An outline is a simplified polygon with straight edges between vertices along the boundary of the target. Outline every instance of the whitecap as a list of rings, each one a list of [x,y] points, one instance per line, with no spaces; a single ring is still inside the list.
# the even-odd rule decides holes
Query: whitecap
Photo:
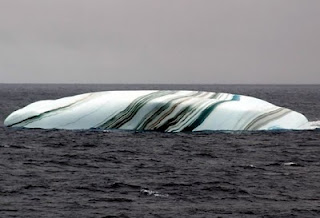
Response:
[[[141,189],[140,192],[141,193],[145,195],[159,197],[169,197],[169,195],[167,194],[162,194],[156,191],[145,189]]]

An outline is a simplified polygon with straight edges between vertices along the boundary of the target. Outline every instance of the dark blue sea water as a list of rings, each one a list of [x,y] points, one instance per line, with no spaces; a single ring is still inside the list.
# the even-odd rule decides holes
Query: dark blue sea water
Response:
[[[14,129],[3,127],[3,119],[13,111],[37,100],[58,98],[92,91],[138,89],[181,89],[236,93],[253,96],[301,112],[312,121],[320,120],[320,85],[308,86],[258,85],[50,85],[0,84],[0,217],[320,217],[320,130],[304,131],[252,132],[223,132],[177,133],[109,131],[76,131],[29,129]]]

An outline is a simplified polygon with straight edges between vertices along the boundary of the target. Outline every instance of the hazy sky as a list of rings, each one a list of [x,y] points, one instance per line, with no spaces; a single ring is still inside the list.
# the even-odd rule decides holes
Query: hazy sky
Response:
[[[51,83],[206,83],[210,84],[223,83],[315,83],[320,84],[320,0],[126,0],[0,0],[0,83],[36,83],[40,82]]]

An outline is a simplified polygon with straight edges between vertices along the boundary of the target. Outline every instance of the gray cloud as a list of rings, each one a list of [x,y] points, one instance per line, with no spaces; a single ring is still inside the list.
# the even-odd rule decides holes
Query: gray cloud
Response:
[[[159,1],[141,0],[130,1],[118,0],[39,0],[25,1],[0,0],[0,68],[1,82],[106,83],[320,83],[320,1],[316,0],[303,1],[299,0],[241,0],[237,1],[215,0],[163,0]]]

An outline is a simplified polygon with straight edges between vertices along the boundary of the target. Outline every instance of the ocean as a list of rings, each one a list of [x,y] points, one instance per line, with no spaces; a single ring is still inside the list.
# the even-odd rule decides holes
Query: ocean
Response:
[[[167,90],[195,90],[232,93],[253,96],[302,113],[311,121],[320,121],[320,85],[180,85],[76,84],[0,84],[0,217],[158,217],[320,217],[320,130],[288,131],[222,132],[173,133],[151,132],[79,130],[52,130],[8,128],[3,126],[3,121],[11,112],[38,100],[53,99],[94,91],[154,89]]]

